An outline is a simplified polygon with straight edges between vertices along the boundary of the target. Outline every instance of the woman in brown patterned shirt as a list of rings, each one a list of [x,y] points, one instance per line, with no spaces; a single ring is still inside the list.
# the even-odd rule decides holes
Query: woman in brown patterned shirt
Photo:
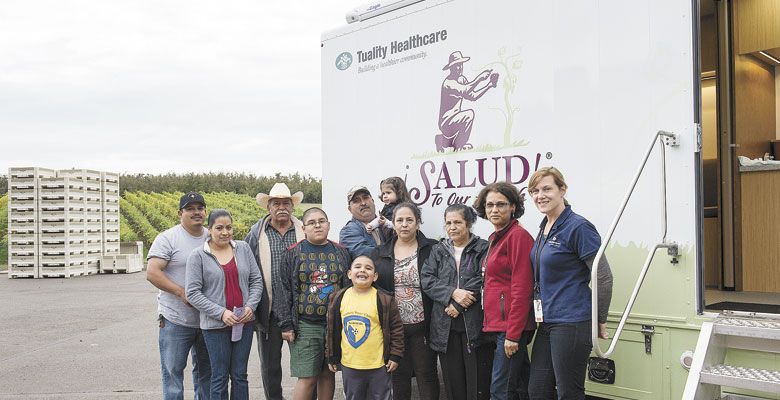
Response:
[[[404,355],[397,370],[393,374],[393,399],[398,400],[411,399],[411,380],[413,372],[417,380],[421,399],[439,399],[439,386],[436,362],[436,354],[428,345],[428,323],[433,302],[421,291],[420,271],[436,241],[425,237],[419,229],[421,223],[420,210],[415,204],[406,202],[396,206],[392,219],[394,234],[392,240],[378,247],[372,252],[371,257],[375,264],[379,277],[376,282],[377,287],[394,295],[398,304],[402,320],[404,324],[405,346]]]

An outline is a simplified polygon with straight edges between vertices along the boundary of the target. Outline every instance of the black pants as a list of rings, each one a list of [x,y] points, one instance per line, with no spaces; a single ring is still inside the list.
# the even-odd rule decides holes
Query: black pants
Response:
[[[365,370],[352,369],[342,365],[342,377],[345,396],[345,400],[392,400],[393,398],[391,375],[384,366],[376,369]]]
[[[278,326],[276,318],[271,317],[267,333],[259,331],[257,333],[258,350],[261,364],[261,375],[265,397],[267,400],[282,400],[282,374],[281,357],[283,341],[281,337],[281,330]]]
[[[472,349],[467,348],[467,339],[465,333],[450,331],[446,353],[439,353],[439,358],[443,374],[444,382],[449,400],[490,400],[491,373],[494,349],[494,343],[485,344]]]
[[[426,400],[439,400],[439,387],[436,354],[428,345],[425,335],[425,322],[415,324],[404,325],[404,334],[405,348],[403,357],[398,368],[392,375],[394,400],[406,400],[411,399],[411,383],[412,373],[416,377],[421,399]]]
[[[587,361],[592,348],[591,336],[591,321],[573,323],[541,323],[537,329],[536,338],[533,346],[531,362],[531,373],[529,383],[529,390],[530,398],[540,400],[555,399],[557,387],[557,399],[573,399],[580,400],[585,399],[584,385]]]

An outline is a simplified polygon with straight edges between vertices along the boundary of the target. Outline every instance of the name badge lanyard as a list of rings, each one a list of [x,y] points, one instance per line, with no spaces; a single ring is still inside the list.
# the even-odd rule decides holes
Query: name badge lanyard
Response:
[[[544,237],[544,227],[541,228],[536,240],[537,246],[534,257],[535,257],[534,280],[534,288],[533,301],[535,318],[536,322],[543,322],[543,310],[541,297],[540,278],[540,271],[541,269],[540,258],[542,250],[553,231],[555,226],[555,223],[546,237]]]

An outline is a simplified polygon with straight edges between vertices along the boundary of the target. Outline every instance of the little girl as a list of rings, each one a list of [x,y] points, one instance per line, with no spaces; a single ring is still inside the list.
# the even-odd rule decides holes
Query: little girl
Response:
[[[392,217],[393,211],[396,205],[403,202],[410,202],[411,198],[405,184],[404,180],[399,177],[390,177],[380,181],[380,199],[385,205],[380,212],[379,216],[366,225],[366,229],[370,232],[378,227],[383,226],[392,229]]]

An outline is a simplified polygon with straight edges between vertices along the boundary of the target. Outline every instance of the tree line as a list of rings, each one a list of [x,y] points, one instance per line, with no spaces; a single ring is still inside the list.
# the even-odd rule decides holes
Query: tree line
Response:
[[[168,173],[159,175],[149,174],[126,174],[120,175],[120,191],[145,192],[149,193],[160,192],[187,192],[193,190],[205,193],[209,192],[231,192],[248,195],[253,197],[258,193],[268,193],[275,182],[285,182],[292,192],[300,191],[304,192],[304,203],[322,203],[322,184],[320,178],[298,173],[283,175],[279,173],[269,176],[260,176],[244,173]],[[7,193],[8,187],[8,177],[0,174],[0,195]]]

